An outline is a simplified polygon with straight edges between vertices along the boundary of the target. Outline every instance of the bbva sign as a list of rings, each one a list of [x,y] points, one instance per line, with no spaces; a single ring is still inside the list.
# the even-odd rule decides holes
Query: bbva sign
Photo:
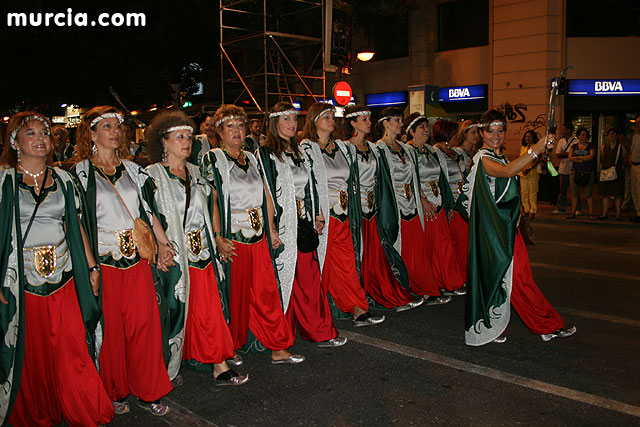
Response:
[[[449,98],[452,99],[456,98],[471,97],[469,89],[465,87],[466,88],[455,88],[449,89]]]
[[[621,81],[595,81],[594,83],[595,85],[594,90],[597,92],[623,92],[624,90]]]

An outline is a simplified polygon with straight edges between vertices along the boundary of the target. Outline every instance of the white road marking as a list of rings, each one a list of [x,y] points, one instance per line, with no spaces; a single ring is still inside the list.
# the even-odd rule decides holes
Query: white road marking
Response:
[[[350,340],[381,349],[441,365],[451,369],[455,369],[493,379],[499,381],[520,386],[537,391],[625,414],[640,417],[640,407],[599,396],[531,379],[517,375],[504,372],[491,368],[478,365],[391,342],[374,338],[348,331],[340,331],[341,335],[346,337]]]
[[[583,311],[576,309],[571,308],[555,307],[558,311],[586,318],[601,320],[613,323],[623,324],[629,326],[640,327],[640,321],[638,320],[631,319],[603,314],[591,312]]]
[[[532,262],[529,264],[533,267],[543,268],[568,272],[572,272],[584,274],[603,276],[610,278],[616,278],[635,281],[640,281],[640,275],[632,274],[628,274],[616,272],[591,269],[579,268],[567,266],[550,264],[544,263]]]

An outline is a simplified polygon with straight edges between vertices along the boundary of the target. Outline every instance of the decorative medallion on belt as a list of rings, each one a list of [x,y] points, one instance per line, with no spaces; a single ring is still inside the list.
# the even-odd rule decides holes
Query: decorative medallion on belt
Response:
[[[368,191],[366,196],[367,206],[370,211],[373,210],[375,203],[375,192],[373,189],[372,191]]]
[[[340,191],[339,194],[339,204],[343,211],[346,211],[348,207],[348,193],[345,191]]]
[[[122,255],[126,258],[130,259],[134,257],[136,252],[136,247],[133,229],[128,229],[124,230],[120,230],[115,232],[116,236],[117,244]]]
[[[35,268],[42,278],[49,278],[54,274],[56,267],[57,259],[56,250],[56,246],[52,245],[48,245],[34,248],[33,247]]]
[[[411,201],[412,195],[412,189],[411,184],[404,184],[403,186],[404,194],[407,200],[407,201]]]
[[[260,230],[262,226],[261,221],[258,210],[257,208],[247,209],[248,218],[252,228],[256,233]]]
[[[458,191],[461,195],[463,193],[463,189],[464,181],[458,181],[457,183]]]
[[[302,218],[303,201],[300,199],[296,198],[296,204],[297,208],[298,218]]]
[[[429,181],[429,183],[431,190],[435,197],[438,197],[439,195],[439,189],[436,181]]]
[[[195,256],[199,256],[201,252],[203,247],[201,230],[197,230],[195,231],[187,232],[187,235],[189,251]]]

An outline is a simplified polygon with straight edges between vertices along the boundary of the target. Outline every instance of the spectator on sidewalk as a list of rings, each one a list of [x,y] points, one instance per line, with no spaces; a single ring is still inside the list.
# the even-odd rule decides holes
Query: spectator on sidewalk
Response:
[[[569,191],[569,185],[572,165],[568,158],[571,147],[577,143],[577,138],[573,136],[574,126],[570,123],[566,123],[561,126],[561,131],[562,139],[559,140],[556,149],[556,156],[559,160],[558,172],[559,174],[559,196],[557,206],[557,208],[551,213],[556,215],[565,213],[568,201],[567,198],[567,194]],[[581,210],[581,203],[578,198],[577,212]]]
[[[603,196],[602,202],[603,204],[603,214],[597,219],[601,220],[608,219],[607,213],[609,205],[609,197],[615,197],[616,220],[621,220],[620,212],[622,199],[624,195],[624,168],[627,155],[626,149],[622,145],[618,138],[619,134],[618,130],[614,128],[610,128],[607,132],[607,142],[602,146],[601,165],[601,171],[615,166],[616,176],[615,180],[604,181],[600,181],[598,187],[599,194]]]
[[[633,221],[640,224],[640,114],[635,121],[635,132],[632,138],[631,153],[629,160],[631,164],[631,171],[630,175],[632,200],[636,211],[636,216]]]
[[[537,203],[538,187],[540,175],[539,170],[540,162],[536,159],[519,172],[521,188],[521,198],[524,211],[524,215],[529,216],[532,220],[537,212]],[[539,140],[537,133],[532,130],[527,130],[522,137],[522,145],[520,155],[526,154],[530,148],[536,144]]]
[[[589,139],[590,136],[588,130],[584,127],[579,127],[576,133],[579,142],[570,148],[569,160],[573,163],[571,179],[570,183],[571,187],[572,201],[572,213],[567,219],[576,219],[577,204],[580,197],[581,189],[584,189],[584,194],[587,201],[590,219],[596,219],[593,216],[593,205],[594,167],[594,163],[595,149],[593,144]]]

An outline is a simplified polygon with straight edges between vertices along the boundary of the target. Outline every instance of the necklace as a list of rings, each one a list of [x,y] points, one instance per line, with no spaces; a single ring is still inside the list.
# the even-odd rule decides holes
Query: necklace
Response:
[[[39,187],[37,179],[38,178],[43,175],[46,170],[46,165],[43,170],[38,173],[35,174],[27,170],[20,164],[17,166],[26,174],[31,177],[34,181],[34,188],[36,193],[39,193]],[[42,184],[45,185],[45,183]]]

